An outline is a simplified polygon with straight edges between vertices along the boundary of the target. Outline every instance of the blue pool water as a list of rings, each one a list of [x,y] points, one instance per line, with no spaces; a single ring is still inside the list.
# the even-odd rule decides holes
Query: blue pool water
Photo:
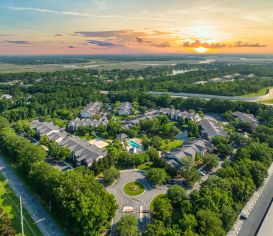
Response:
[[[181,140],[183,140],[184,141],[189,139],[188,135],[188,131],[184,130],[180,132],[176,137],[176,139]]]
[[[142,149],[143,148],[142,145],[141,145],[136,142],[132,140],[130,140],[129,142],[128,140],[128,145],[129,145],[133,148]]]

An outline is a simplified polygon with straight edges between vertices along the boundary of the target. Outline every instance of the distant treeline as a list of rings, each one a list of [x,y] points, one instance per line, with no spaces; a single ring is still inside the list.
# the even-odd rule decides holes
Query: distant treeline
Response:
[[[66,71],[48,72],[36,73],[38,72],[30,72],[14,74],[15,73],[0,74],[0,82],[4,83],[8,82],[17,81],[14,85],[0,84],[0,90],[20,91],[30,92],[40,87],[45,87],[50,89],[50,91],[63,87],[69,86],[74,89],[89,88],[89,90],[105,90],[117,92],[124,91],[155,91],[182,92],[233,96],[256,92],[264,87],[273,86],[273,64],[254,65],[242,64],[212,63],[210,64],[197,64],[193,65],[185,64],[179,64],[175,66],[170,66],[150,67],[140,70],[121,70],[117,69],[111,70],[78,69]],[[241,74],[234,81],[224,82],[211,82],[210,79],[235,74],[237,73]],[[195,71],[189,71],[185,73],[173,75],[173,70],[193,70]],[[255,74],[256,77],[248,77],[249,74]],[[196,83],[201,81],[205,84]]]
[[[87,62],[91,60],[117,61],[161,61],[184,60],[202,60],[206,58],[204,56],[194,55],[62,55],[53,55],[51,56],[4,56],[0,57],[0,62],[13,64],[20,65],[29,65],[52,64],[61,64],[78,63],[82,63]]]

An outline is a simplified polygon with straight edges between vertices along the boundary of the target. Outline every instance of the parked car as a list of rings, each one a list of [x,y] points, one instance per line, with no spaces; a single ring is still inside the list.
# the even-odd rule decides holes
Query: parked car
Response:
[[[247,214],[242,212],[240,215],[240,219],[242,220],[246,220],[248,217],[248,215]]]
[[[171,185],[175,185],[176,183],[174,179],[171,179],[166,182]]]

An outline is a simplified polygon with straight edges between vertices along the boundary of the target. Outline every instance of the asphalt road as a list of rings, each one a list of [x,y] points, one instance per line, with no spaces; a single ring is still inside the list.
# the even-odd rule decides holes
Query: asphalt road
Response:
[[[30,192],[15,172],[9,165],[5,160],[5,158],[0,154],[0,170],[3,175],[7,179],[10,186],[16,194],[21,196],[23,200],[25,208],[26,208],[37,225],[43,234],[47,236],[60,236],[65,235],[61,228],[57,225],[41,204]]]
[[[207,99],[216,99],[240,101],[254,102],[258,101],[260,97],[250,97],[232,96],[228,96],[212,95],[204,94],[186,93],[182,93],[164,92],[160,92],[150,91],[149,94],[156,95],[161,95],[166,94],[172,97],[179,97],[188,98],[193,97]]]
[[[144,172],[139,170],[130,170],[126,171],[122,171],[120,174],[120,177],[116,183],[111,186],[107,187],[107,190],[114,195],[119,207],[113,220],[113,227],[117,223],[124,214],[122,209],[125,207],[133,207],[133,214],[138,218],[139,222],[139,229],[143,229],[149,220],[150,216],[149,213],[142,213],[141,210],[149,210],[150,203],[154,197],[160,194],[164,194],[168,191],[168,186],[159,186],[155,188],[147,181],[144,175]],[[145,189],[144,193],[138,196],[129,196],[123,192],[123,186],[129,182],[135,182],[133,181],[139,182],[144,185]]]
[[[262,220],[271,201],[273,196],[273,177],[272,175],[268,182],[261,195],[255,205],[248,218],[244,223],[240,231],[239,230],[238,236],[254,236]],[[272,226],[272,230],[273,232],[273,228]]]

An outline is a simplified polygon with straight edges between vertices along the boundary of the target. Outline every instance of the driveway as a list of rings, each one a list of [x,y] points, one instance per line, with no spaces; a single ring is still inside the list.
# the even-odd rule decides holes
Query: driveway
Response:
[[[113,220],[113,227],[117,223],[124,214],[123,211],[124,207],[132,207],[134,215],[138,218],[139,224],[139,228],[142,230],[148,222],[150,217],[149,213],[143,213],[143,210],[150,210],[149,206],[153,198],[160,194],[164,194],[168,191],[168,186],[160,186],[155,188],[147,181],[144,175],[145,171],[135,170],[127,170],[121,172],[118,181],[111,186],[107,187],[107,190],[114,195],[119,207]],[[123,186],[129,182],[135,182],[133,181],[139,182],[144,185],[145,189],[144,193],[138,196],[129,196],[123,192]]]
[[[47,236],[60,236],[65,235],[61,228],[59,227],[44,208],[40,202],[35,198],[20,179],[12,168],[11,168],[2,155],[0,155],[0,170],[3,175],[8,181],[9,185],[13,190],[16,194],[21,196],[23,200],[24,206],[27,210],[43,234]]]

